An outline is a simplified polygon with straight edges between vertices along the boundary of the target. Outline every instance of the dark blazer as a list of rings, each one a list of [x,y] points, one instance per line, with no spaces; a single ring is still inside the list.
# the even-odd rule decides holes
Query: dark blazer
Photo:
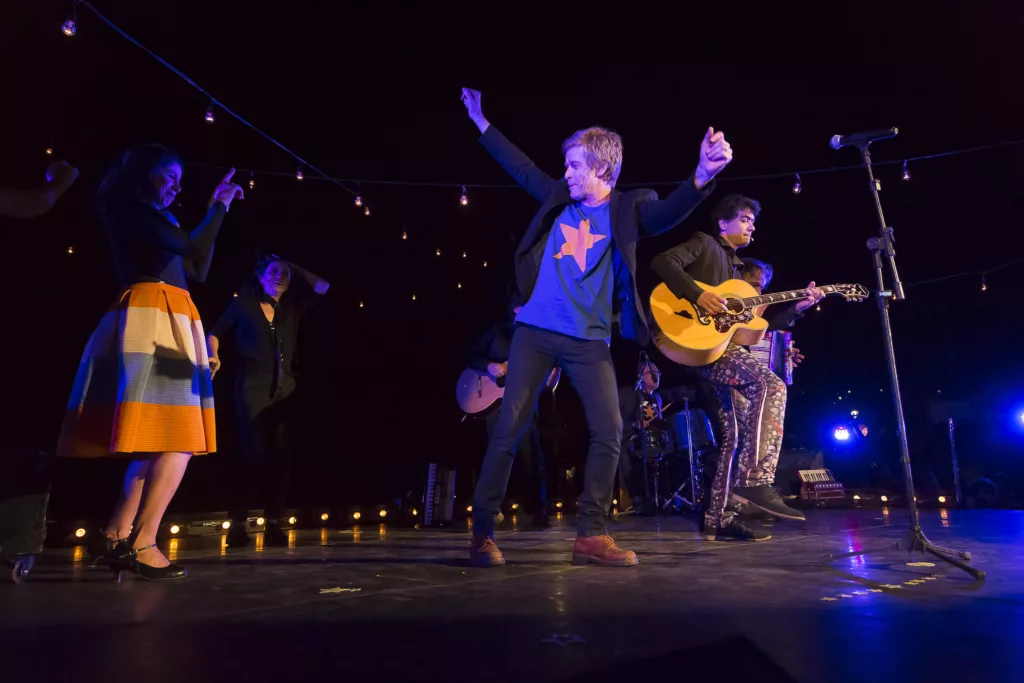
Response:
[[[614,244],[630,272],[632,283],[627,291],[615,291],[615,312],[620,313],[620,333],[646,346],[650,337],[643,303],[636,289],[636,243],[639,238],[659,234],[676,226],[685,219],[700,202],[714,190],[714,181],[697,190],[692,176],[663,200],[652,189],[640,189],[624,192],[613,190],[610,201],[611,231]],[[572,201],[565,178],[556,179],[541,171],[529,158],[491,124],[480,138],[481,143],[502,167],[532,196],[542,204],[516,250],[515,269],[517,286],[524,299],[529,299],[537,279],[546,243],[555,218]]]

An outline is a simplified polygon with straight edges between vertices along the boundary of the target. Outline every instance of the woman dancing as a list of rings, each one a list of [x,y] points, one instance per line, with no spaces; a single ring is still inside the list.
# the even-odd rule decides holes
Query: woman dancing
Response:
[[[182,166],[180,158],[159,144],[142,145],[125,152],[103,180],[98,195],[99,215],[111,247],[121,293],[90,337],[80,363],[61,431],[57,455],[82,458],[115,457],[130,458],[120,499],[105,530],[103,543],[90,551],[120,575],[125,569],[148,579],[184,578],[187,570],[168,561],[156,546],[156,535],[165,510],[178,487],[191,456],[216,451],[213,393],[202,322],[189,294],[186,279],[203,283],[209,271],[216,237],[233,200],[243,198],[242,188],[232,182],[233,168],[213,192],[205,219],[188,234],[168,210],[181,190]]]

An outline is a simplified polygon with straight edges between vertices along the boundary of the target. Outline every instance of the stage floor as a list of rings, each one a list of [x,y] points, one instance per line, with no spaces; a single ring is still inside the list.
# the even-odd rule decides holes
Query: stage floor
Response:
[[[948,565],[909,567],[906,553],[823,563],[823,555],[895,542],[905,530],[906,510],[893,508],[887,516],[876,510],[811,511],[806,525],[775,523],[772,540],[752,545],[700,541],[693,519],[620,517],[610,528],[620,546],[636,549],[642,563],[636,568],[573,567],[569,563],[573,530],[568,519],[545,531],[500,529],[496,538],[509,564],[489,570],[468,567],[466,529],[418,530],[365,525],[360,528],[298,531],[294,548],[223,550],[221,537],[189,538],[176,543],[176,559],[189,568],[190,577],[180,582],[151,583],[129,577],[118,586],[107,572],[86,567],[73,549],[48,550],[24,585],[0,585],[0,669],[3,680],[200,682],[304,680],[318,673],[345,677],[330,680],[395,681],[687,681],[701,675],[715,681],[958,681],[1021,681],[1018,652],[1024,638],[1024,511],[923,511],[923,527],[934,543],[969,550],[988,577],[983,583]]]

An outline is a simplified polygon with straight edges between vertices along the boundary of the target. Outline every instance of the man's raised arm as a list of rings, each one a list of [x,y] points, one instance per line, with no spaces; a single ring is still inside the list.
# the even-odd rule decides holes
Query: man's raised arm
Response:
[[[544,202],[556,191],[562,182],[541,171],[528,157],[489,123],[482,113],[481,92],[463,87],[461,97],[470,118],[477,126],[481,133],[480,141],[488,151],[513,179],[531,195],[540,202]]]

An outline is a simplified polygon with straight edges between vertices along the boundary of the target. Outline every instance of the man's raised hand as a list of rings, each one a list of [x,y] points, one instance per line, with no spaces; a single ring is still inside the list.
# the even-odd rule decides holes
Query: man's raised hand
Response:
[[[709,127],[700,146],[700,154],[699,163],[695,175],[695,184],[699,190],[709,182],[733,160],[733,154],[731,146],[727,141],[721,131],[716,132],[713,128]]]
[[[481,96],[480,91],[467,88],[462,88],[461,99],[465,106],[470,119],[476,124],[481,133],[484,133],[490,123],[482,115]]]

